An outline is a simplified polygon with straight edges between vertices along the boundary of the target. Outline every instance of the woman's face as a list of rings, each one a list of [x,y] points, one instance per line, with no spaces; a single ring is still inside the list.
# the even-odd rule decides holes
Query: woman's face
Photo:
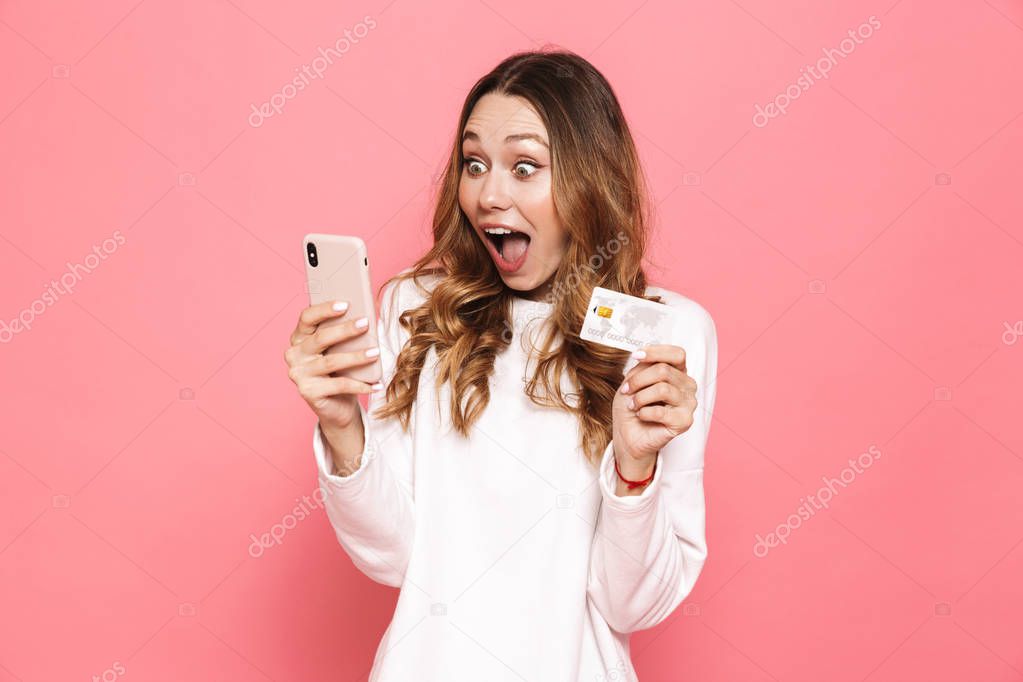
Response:
[[[459,187],[459,201],[461,208],[496,264],[504,282],[528,298],[539,299],[549,292],[553,276],[566,250],[568,237],[556,213],[552,192],[549,140],[544,125],[529,103],[522,98],[490,93],[478,101],[466,123],[462,138],[463,165]],[[514,233],[507,236],[488,236],[485,229],[503,226]]]

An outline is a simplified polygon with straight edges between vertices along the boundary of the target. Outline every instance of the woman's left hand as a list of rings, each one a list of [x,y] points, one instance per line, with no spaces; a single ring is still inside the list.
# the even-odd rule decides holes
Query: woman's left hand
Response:
[[[642,347],[646,354],[626,375],[614,397],[612,405],[613,425],[613,440],[622,476],[631,480],[646,478],[651,474],[658,452],[672,439],[688,430],[693,425],[696,402],[697,383],[686,372],[686,355],[684,349],[678,345],[658,344]]]

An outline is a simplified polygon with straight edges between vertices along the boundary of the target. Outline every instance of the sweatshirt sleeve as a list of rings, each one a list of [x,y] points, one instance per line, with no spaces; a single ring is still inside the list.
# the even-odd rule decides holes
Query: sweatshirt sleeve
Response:
[[[705,507],[703,483],[704,455],[716,393],[717,346],[716,329],[710,314],[692,300],[679,304],[692,323],[686,325],[684,337],[677,343],[686,350],[687,373],[697,382],[697,405],[692,426],[667,444],[658,454],[654,478],[640,495],[619,497],[615,492],[617,477],[614,466],[613,440],[606,448],[597,473],[602,496],[591,553],[587,594],[613,630],[625,633],[651,628],[666,619],[692,590],[706,560]]]
[[[318,422],[314,427],[313,446],[319,487],[327,516],[343,549],[362,572],[375,581],[389,586],[401,587],[407,567],[413,540],[415,523],[414,504],[412,434],[404,432],[397,418],[377,419],[372,415],[384,399],[384,390],[369,393],[369,410],[358,404],[365,431],[365,444],[359,468],[344,477],[335,473],[330,449]],[[377,325],[383,384],[388,385],[394,373],[396,358],[408,334],[398,323],[398,311],[402,310],[396,288],[410,281],[391,282],[384,290]]]

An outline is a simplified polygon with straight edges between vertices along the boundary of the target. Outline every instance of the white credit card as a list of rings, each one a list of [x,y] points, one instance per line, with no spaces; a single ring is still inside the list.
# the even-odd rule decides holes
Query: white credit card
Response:
[[[678,344],[681,337],[681,318],[677,310],[664,303],[658,303],[601,287],[595,287],[592,294],[580,333],[582,339],[624,350],[633,351],[644,346],[655,344]]]

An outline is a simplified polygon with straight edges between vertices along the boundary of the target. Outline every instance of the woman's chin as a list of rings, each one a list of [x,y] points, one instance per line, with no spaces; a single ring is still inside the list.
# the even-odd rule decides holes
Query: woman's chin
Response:
[[[532,277],[524,276],[520,272],[513,275],[508,275],[502,274],[502,279],[508,287],[516,292],[516,295],[533,300],[543,300],[546,295],[550,290],[550,278],[545,282],[536,282]]]

